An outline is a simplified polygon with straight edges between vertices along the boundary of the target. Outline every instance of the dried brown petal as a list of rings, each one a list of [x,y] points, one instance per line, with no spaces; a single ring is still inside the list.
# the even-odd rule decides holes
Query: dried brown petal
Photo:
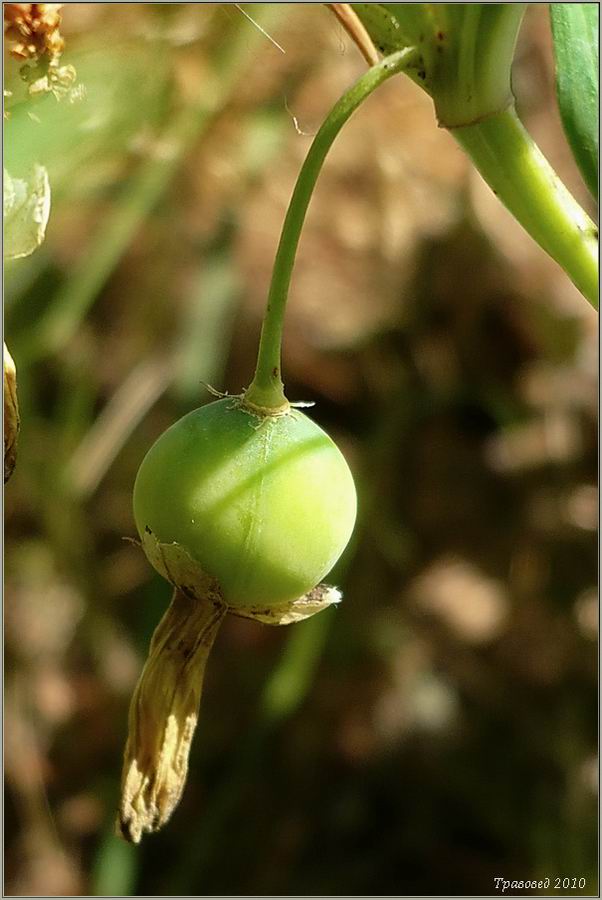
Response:
[[[320,584],[306,594],[294,600],[276,607],[269,607],[229,608],[229,612],[241,617],[250,618],[265,624],[276,625],[287,625],[301,621],[341,601],[343,596],[336,587]]]
[[[127,840],[138,843],[144,833],[156,831],[168,820],[179,801],[186,780],[190,747],[197,722],[205,665],[219,627],[226,612],[214,582],[203,601],[192,600],[180,591],[175,591],[170,605],[153,635],[148,658],[131,702],[129,717],[129,735],[125,750],[121,801],[117,826],[119,834]]]
[[[337,588],[320,585],[301,597],[277,607],[231,608],[224,603],[218,581],[206,573],[178,543],[160,543],[149,528],[142,535],[143,548],[153,564],[175,587],[172,602],[156,630],[152,640],[147,661],[130,705],[129,728],[122,779],[122,792],[117,834],[137,844],[144,833],[158,830],[169,818],[180,799],[186,778],[189,752],[197,721],[205,665],[220,623],[227,612],[269,624],[283,625],[300,621],[342,600]]]

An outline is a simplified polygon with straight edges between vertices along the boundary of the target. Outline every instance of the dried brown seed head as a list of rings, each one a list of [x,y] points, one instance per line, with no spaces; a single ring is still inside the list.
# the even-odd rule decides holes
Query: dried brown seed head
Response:
[[[62,4],[32,4],[4,3],[3,8],[6,37],[10,43],[10,53],[18,59],[34,61],[46,54],[50,60],[57,59],[63,51],[64,40],[60,32]]]

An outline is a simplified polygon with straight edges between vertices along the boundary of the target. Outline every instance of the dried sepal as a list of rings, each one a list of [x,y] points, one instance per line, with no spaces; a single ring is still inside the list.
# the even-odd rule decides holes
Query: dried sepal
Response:
[[[4,482],[6,483],[11,476],[15,466],[16,461],[17,441],[20,423],[17,394],[16,371],[14,361],[5,343],[3,349],[3,390],[4,412]]]
[[[217,580],[204,571],[181,544],[160,542],[150,528],[146,527],[142,535],[142,543],[129,539],[137,545],[141,546],[152,565],[162,576],[189,598],[204,601],[208,593],[215,592],[221,597]],[[263,605],[235,607],[226,604],[227,611],[237,616],[256,620],[264,624],[277,625],[292,624],[303,620],[333,605],[341,602],[342,594],[336,587],[319,583],[315,588],[295,599],[278,605]]]
[[[179,589],[190,598],[204,599],[208,590],[211,591],[218,582],[206,573],[182,546],[177,543],[163,543],[158,540],[151,529],[147,527],[142,535],[142,547],[148,559],[156,570],[175,587]]]
[[[150,562],[164,577],[188,596],[204,599],[209,585],[214,581],[188,553],[182,546],[176,543],[165,543],[158,541],[151,529],[146,528],[142,536],[142,546]],[[251,607],[237,607],[229,606],[227,611],[241,617],[250,618],[265,624],[276,625],[285,625],[301,621],[341,601],[342,595],[337,588],[323,584],[319,584],[309,592],[296,599],[274,606],[259,605]]]
[[[217,585],[212,583],[203,601],[191,599],[176,589],[169,607],[153,635],[147,660],[130,705],[128,738],[125,750],[120,807],[117,825],[118,835],[137,844],[144,833],[156,831],[168,820],[179,801],[186,780],[190,747],[197,722],[206,661],[227,608],[221,602]]]
[[[263,607],[237,608],[229,608],[229,612],[241,617],[250,618],[265,624],[274,625],[286,625],[299,622],[310,617],[334,604],[338,604],[342,599],[342,594],[336,587],[320,584],[306,594],[294,600],[276,607],[267,608]]]

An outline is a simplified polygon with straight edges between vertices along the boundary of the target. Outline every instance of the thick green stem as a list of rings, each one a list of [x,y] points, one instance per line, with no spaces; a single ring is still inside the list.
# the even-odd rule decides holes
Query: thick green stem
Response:
[[[245,404],[252,408],[258,408],[267,413],[288,409],[281,376],[281,343],[286,302],[298,244],[307,209],[326,155],[342,127],[356,109],[378,86],[395,74],[407,69],[416,63],[416,54],[413,48],[407,48],[387,57],[366,72],[356,83],[335,105],[316,135],[298,177],[285,219],[275,260],[261,336],[256,371],[252,382],[245,394]]]
[[[452,132],[494,192],[536,242],[559,263],[574,283],[595,308],[598,303],[598,235],[596,227],[564,186],[517,117],[513,107],[510,78],[515,43],[527,3],[435,3],[423,4],[403,3],[383,4],[353,4],[354,9],[378,48],[388,53],[405,42],[417,43],[420,67],[410,74],[433,98],[439,124]]]
[[[434,100],[438,122],[442,127],[451,128],[479,121],[505,109],[512,100],[510,73],[518,34],[526,7],[526,3],[487,3],[483,4],[457,3],[431,6],[435,32],[431,41],[431,59],[432,74],[427,87]],[[432,51],[433,43],[437,49]]]
[[[452,133],[470,156],[485,180],[499,198],[525,229],[549,255],[559,263],[577,287],[594,307],[598,307],[598,229],[565,187],[520,121],[513,107],[473,125],[454,129]]]

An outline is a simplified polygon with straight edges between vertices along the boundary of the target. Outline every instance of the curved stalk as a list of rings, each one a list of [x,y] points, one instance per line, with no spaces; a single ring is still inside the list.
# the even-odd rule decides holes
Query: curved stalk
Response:
[[[594,308],[598,308],[598,229],[558,177],[511,107],[500,113],[474,125],[453,129],[452,133],[472,159],[482,176],[503,203],[538,244],[559,264]]]
[[[336,103],[316,135],[298,177],[285,219],[276,255],[261,336],[256,371],[252,382],[244,395],[244,403],[249,407],[267,414],[285,411],[288,407],[281,376],[281,343],[286,302],[299,239],[311,197],[325,158],[341,128],[363,101],[381,84],[394,75],[416,64],[416,51],[412,48],[406,48],[387,57],[366,72],[348,92]]]

